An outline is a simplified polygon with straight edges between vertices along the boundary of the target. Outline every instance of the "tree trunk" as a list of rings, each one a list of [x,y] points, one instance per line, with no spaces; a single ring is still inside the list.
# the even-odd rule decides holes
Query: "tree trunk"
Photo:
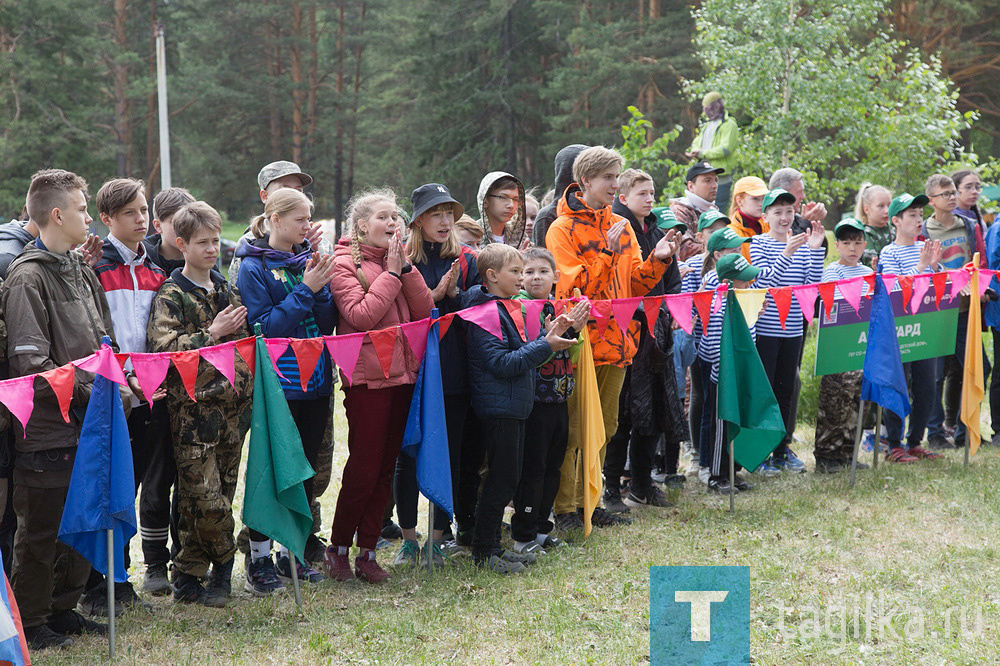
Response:
[[[292,7],[292,45],[290,51],[290,71],[292,82],[292,161],[301,165],[302,157],[303,133],[303,110],[305,93],[302,68],[303,16],[301,2],[293,2]]]
[[[354,194],[354,184],[357,130],[360,101],[360,88],[361,84],[363,55],[365,48],[365,42],[362,38],[364,31],[367,8],[367,2],[361,2],[357,29],[358,43],[355,49],[355,64],[353,86],[353,98],[351,108],[351,119],[348,152],[348,165],[346,183],[346,193],[349,200]]]
[[[345,31],[346,13],[344,0],[339,0],[337,4],[338,14],[338,21],[336,41],[336,81],[335,85],[336,97],[336,112],[334,160],[334,199],[333,203],[335,223],[335,234],[339,239],[343,230],[342,226],[344,213],[344,172],[343,168],[344,146],[344,111],[343,97],[344,91],[345,41]]]
[[[309,65],[307,74],[308,86],[306,92],[306,128],[304,161],[311,162],[315,157],[315,149],[318,119],[319,59],[319,33],[317,23],[317,8],[315,2],[310,2],[308,10]]]
[[[502,35],[502,41],[504,69],[504,81],[501,94],[505,99],[507,92],[511,86],[511,77],[513,54],[513,9],[508,9],[505,17]],[[509,172],[517,173],[517,120],[515,111],[509,100],[504,99],[508,132],[505,158]]]
[[[121,59],[129,49],[129,37],[127,33],[127,0],[114,0],[113,40],[115,47],[115,52],[109,55],[110,72],[112,79],[112,90],[114,117],[112,123],[116,157],[116,173],[118,177],[129,177],[131,170],[130,148],[131,144],[131,126],[129,116],[130,107],[128,97],[128,71]]]

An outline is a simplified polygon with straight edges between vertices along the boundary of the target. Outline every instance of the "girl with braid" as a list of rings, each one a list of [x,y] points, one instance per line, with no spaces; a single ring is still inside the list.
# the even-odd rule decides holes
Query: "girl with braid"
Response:
[[[264,214],[254,219],[251,225],[253,241],[241,241],[236,253],[241,259],[237,284],[245,306],[250,330],[258,323],[265,338],[313,338],[331,334],[338,315],[328,286],[334,257],[315,253],[305,238],[311,227],[312,204],[304,194],[295,189],[282,189],[268,196]],[[332,388],[332,365],[327,355],[321,355],[311,376],[303,383],[295,354],[290,346],[278,360],[279,380],[300,435],[306,459],[315,468],[330,416],[329,401]],[[250,543],[245,590],[256,596],[266,596],[283,587],[283,581],[291,582],[291,559],[286,548],[282,546],[276,569],[271,559],[270,537],[250,529]],[[306,563],[298,563],[296,574],[301,581],[318,582],[324,577]],[[313,479],[303,482],[310,503],[314,498]]]
[[[375,584],[391,577],[375,560],[375,548],[381,529],[383,513],[391,495],[393,473],[400,450],[419,363],[397,326],[429,317],[434,302],[421,273],[409,264],[401,234],[402,227],[395,196],[391,190],[378,190],[357,195],[349,204],[348,219],[350,235],[341,239],[336,247],[331,290],[341,316],[337,329],[338,334],[385,330],[394,331],[391,350],[380,349],[385,366],[369,335],[364,339],[350,385],[344,380],[344,405],[349,428],[348,440],[349,456],[344,471],[333,523],[331,542],[323,560],[330,578],[343,581],[356,577]],[[352,570],[348,554],[356,533],[359,551]]]

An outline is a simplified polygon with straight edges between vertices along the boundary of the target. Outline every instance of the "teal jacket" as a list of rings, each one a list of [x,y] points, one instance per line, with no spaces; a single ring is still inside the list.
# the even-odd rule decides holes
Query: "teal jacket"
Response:
[[[727,175],[732,175],[737,163],[735,154],[740,141],[740,130],[735,120],[727,113],[716,131],[710,148],[699,153],[698,159],[710,162],[714,167],[723,168]],[[691,146],[691,150],[701,147],[705,127],[703,124],[699,129]]]

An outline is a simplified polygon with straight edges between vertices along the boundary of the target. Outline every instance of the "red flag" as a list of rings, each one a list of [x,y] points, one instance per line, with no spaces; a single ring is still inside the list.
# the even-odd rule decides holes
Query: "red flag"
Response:
[[[290,339],[290,344],[297,361],[300,377],[300,382],[303,392],[307,391],[308,384],[315,370],[324,347],[322,338],[296,339]]]
[[[864,280],[868,283],[868,288],[867,295],[870,299],[874,293],[875,287],[876,273],[871,273],[864,276]]]
[[[41,373],[51,387],[57,398],[61,413],[66,423],[70,423],[69,410],[73,393],[75,373],[75,369],[72,363],[49,371]]]
[[[902,291],[903,305],[904,312],[908,309],[912,310],[910,302],[913,290],[913,276],[906,276],[900,275],[896,277]]]
[[[701,291],[693,294],[693,301],[699,315],[703,329],[703,334],[707,335],[708,327],[712,304],[715,293],[715,291]]]
[[[606,331],[611,322],[612,316],[612,305],[610,301],[602,300],[591,302],[593,310],[597,312],[595,321],[599,336],[603,339]]]
[[[171,359],[180,376],[184,386],[191,399],[196,401],[195,393],[195,389],[200,359],[199,351],[197,349],[185,351],[176,351],[170,352]]]
[[[131,356],[127,353],[117,353],[114,355],[117,361],[123,372],[124,372],[125,366]]]
[[[784,331],[786,322],[793,296],[793,291],[792,287],[783,287],[781,288],[771,288],[768,290],[776,306],[781,326]]]
[[[249,337],[240,340],[235,343],[235,347],[249,368],[253,375],[256,369],[255,362],[255,349],[256,345],[254,337]]]
[[[439,325],[439,340],[445,336],[453,321],[456,313],[450,313],[439,318],[437,322]]]
[[[388,378],[391,366],[394,348],[399,328],[395,326],[385,329],[369,331],[368,336],[371,341],[377,356],[385,378]]]
[[[836,286],[836,282],[827,282],[818,284],[819,292],[823,302],[826,315],[828,319],[831,314],[834,303]]]
[[[655,337],[655,325],[664,296],[655,296],[653,297],[647,297],[643,298],[643,306],[649,332],[651,336]]]
[[[948,278],[948,274],[944,272],[933,273],[932,280],[935,291],[935,303],[938,310],[940,310],[940,303],[943,296],[945,294],[946,284]]]
[[[510,299],[500,299],[499,301],[507,311],[514,323],[522,341],[526,341],[525,325],[520,302]]]

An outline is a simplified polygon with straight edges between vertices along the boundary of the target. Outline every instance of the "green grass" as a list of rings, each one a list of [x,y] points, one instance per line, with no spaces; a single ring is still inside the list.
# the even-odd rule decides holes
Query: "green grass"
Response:
[[[677,508],[634,510],[635,525],[596,532],[587,542],[548,556],[522,576],[501,578],[459,563],[430,579],[425,571],[402,573],[384,586],[324,583],[304,590],[304,613],[299,615],[290,596],[255,601],[241,590],[242,561],[237,564],[237,589],[228,610],[173,605],[168,599],[152,599],[153,614],[129,614],[120,619],[120,664],[331,664],[335,663],[640,664],[649,661],[649,567],[660,565],[745,565],[753,568],[753,656],[761,664],[958,664],[995,662],[998,651],[996,632],[1000,608],[995,582],[1000,576],[1000,552],[995,541],[1000,517],[1000,452],[988,447],[965,469],[957,452],[942,461],[862,472],[853,491],[844,474],[829,478],[811,474],[760,481],[753,492],[737,497],[736,514],[728,513],[728,501],[708,494],[692,479],[677,496]],[[895,637],[873,626],[872,640],[853,635],[853,623],[845,640],[825,635],[811,640],[801,635],[818,610],[822,622],[829,607],[870,595],[879,609],[879,593],[891,608],[919,608],[924,620],[924,636]],[[97,663],[106,657],[106,640],[88,636],[67,651],[36,654],[38,665]],[[959,637],[954,621],[949,636],[943,636],[946,609],[964,605],[983,610],[983,631],[971,637]],[[333,485],[324,498],[324,532],[329,529],[344,461],[346,426],[340,408],[336,418],[338,444]],[[917,614],[895,617],[896,632]],[[141,582],[141,567],[133,566],[132,577]],[[133,562],[142,560],[134,539]],[[798,433],[811,442],[810,428]],[[419,515],[425,532],[426,506]],[[810,445],[800,451],[808,461]]]

